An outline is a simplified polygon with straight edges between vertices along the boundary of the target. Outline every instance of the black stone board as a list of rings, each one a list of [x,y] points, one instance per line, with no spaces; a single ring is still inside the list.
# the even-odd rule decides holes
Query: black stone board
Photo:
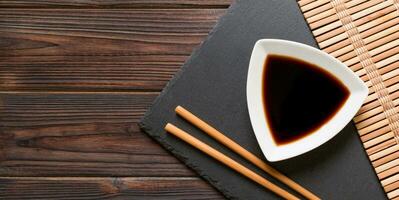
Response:
[[[290,40],[318,47],[295,0],[242,0],[234,3],[220,20],[199,48],[195,50],[179,72],[168,84],[145,115],[140,124],[143,130],[174,155],[220,191],[228,198],[248,200],[253,199],[280,199],[277,196],[253,182],[224,166],[218,162],[164,131],[164,127],[167,122],[171,122],[190,133],[201,140],[254,170],[270,180],[276,181],[216,142],[175,114],[174,109],[177,105],[181,105],[191,111],[223,132],[229,137],[258,156],[264,158],[255,138],[250,122],[246,101],[246,80],[249,61],[253,46],[257,40],[265,38],[274,38]],[[300,156],[287,160],[270,164],[324,199],[386,199],[385,195],[364,150],[354,125],[350,123],[344,130],[331,140],[317,149]]]

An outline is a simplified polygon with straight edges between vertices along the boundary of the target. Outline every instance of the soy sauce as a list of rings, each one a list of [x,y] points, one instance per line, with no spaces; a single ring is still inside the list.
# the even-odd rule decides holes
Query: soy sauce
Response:
[[[348,98],[350,93],[346,86],[332,74],[325,70],[311,63],[298,59],[286,56],[278,55],[268,55],[264,63],[263,80],[263,100],[266,116],[269,126],[270,131],[277,145],[286,144],[304,137],[316,131],[334,116],[343,105]]]

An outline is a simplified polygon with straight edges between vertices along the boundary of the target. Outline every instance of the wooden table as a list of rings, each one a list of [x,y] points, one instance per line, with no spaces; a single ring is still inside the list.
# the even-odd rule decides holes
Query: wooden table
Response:
[[[231,0],[103,0],[99,1],[85,0],[0,0],[0,199],[42,198],[47,199],[93,199],[114,197],[122,199],[222,199],[219,193],[139,130],[137,123],[160,91],[188,57],[191,52],[206,36],[219,17],[224,13]]]

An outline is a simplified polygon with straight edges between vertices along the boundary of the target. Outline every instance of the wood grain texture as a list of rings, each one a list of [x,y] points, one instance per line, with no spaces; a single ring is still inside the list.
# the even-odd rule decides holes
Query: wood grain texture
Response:
[[[51,93],[36,93],[10,94],[0,94],[0,176],[136,176],[140,177],[161,176],[193,176],[194,174],[155,142],[139,130],[137,123],[158,93],[131,93],[127,94],[107,93]]]
[[[206,36],[232,0],[93,0],[36,0],[2,0],[0,4],[0,199],[222,199],[221,195],[202,180],[194,178],[195,174],[138,129],[137,123],[158,93],[189,56],[192,51]]]
[[[18,7],[41,8],[46,7],[51,8],[55,7],[80,8],[146,8],[208,8],[226,8],[230,5],[233,0],[2,0],[0,3],[0,8],[3,7],[7,8],[8,7],[14,8]]]
[[[109,10],[94,9],[0,9],[0,87],[5,91],[46,91],[50,90],[73,91],[144,90],[160,90],[179,68],[198,44],[204,39],[219,17],[224,13],[224,9],[174,9],[162,10],[158,9],[142,10],[113,9]]]
[[[196,199],[224,199],[220,194],[203,181],[196,178],[12,178],[0,178],[0,199],[88,199],[144,199],[148,200],[157,199],[183,199],[187,200]]]

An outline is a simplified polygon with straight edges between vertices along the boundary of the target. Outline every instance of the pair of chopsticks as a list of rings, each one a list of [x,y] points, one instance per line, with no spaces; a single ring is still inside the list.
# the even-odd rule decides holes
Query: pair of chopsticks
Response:
[[[264,162],[253,154],[245,149],[223,134],[187,110],[180,106],[177,106],[175,110],[177,114],[192,124],[206,133],[210,136],[230,149],[266,172],[272,176],[285,184],[305,197],[312,200],[321,199],[315,195]],[[269,181],[256,173],[227,156],[206,144],[170,123],[165,126],[165,130],[210,156],[224,164],[237,172],[286,199],[295,200],[300,199],[287,191]]]

